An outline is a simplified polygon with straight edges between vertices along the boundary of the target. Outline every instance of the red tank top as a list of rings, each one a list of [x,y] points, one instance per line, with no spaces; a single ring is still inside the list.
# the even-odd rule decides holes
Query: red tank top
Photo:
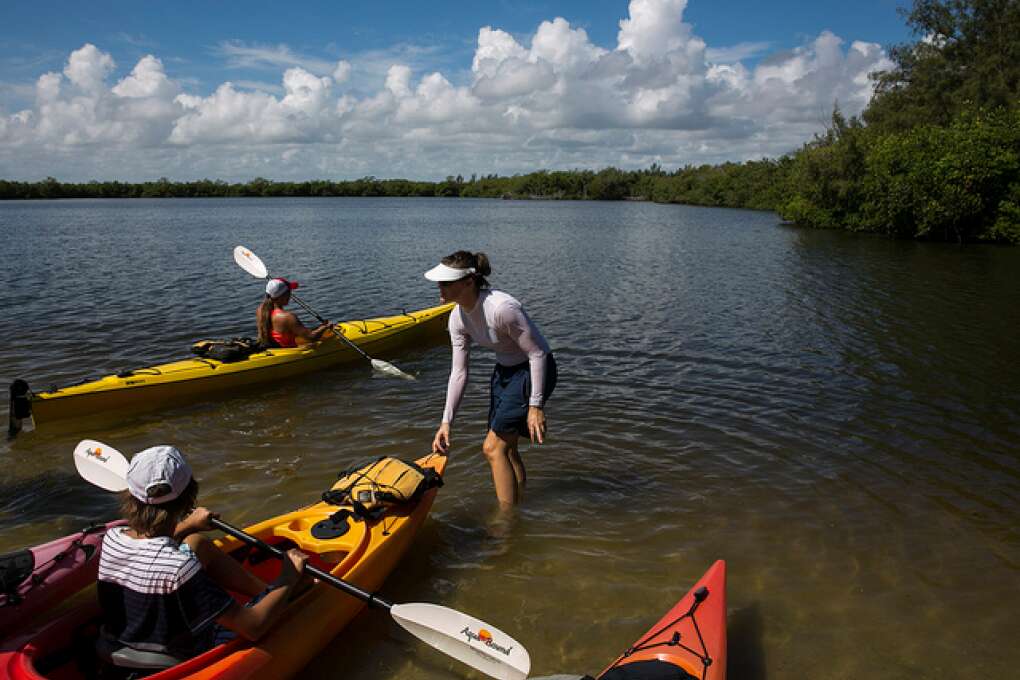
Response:
[[[288,333],[282,333],[274,329],[271,330],[271,337],[281,348],[296,347],[297,345],[295,335]],[[281,309],[273,308],[271,315],[271,319],[279,313],[284,311]]]

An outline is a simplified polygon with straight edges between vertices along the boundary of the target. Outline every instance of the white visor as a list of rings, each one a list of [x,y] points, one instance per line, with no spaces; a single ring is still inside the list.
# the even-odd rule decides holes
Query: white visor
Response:
[[[450,282],[459,280],[477,272],[473,267],[463,269],[450,267],[444,264],[440,264],[424,273],[426,279],[437,282]]]

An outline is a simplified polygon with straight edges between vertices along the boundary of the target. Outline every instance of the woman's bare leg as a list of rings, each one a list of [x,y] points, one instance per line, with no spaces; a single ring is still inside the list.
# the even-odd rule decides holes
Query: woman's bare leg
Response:
[[[518,445],[519,440],[515,440],[513,444],[509,447],[508,453],[508,457],[513,470],[518,487],[518,496],[520,496],[526,483],[527,478],[525,469],[522,458],[520,457]]]
[[[510,456],[510,449],[516,450],[518,437],[517,433],[496,433],[490,429],[483,443],[483,452],[490,465],[494,485],[497,497],[501,507],[507,508],[516,504],[518,499],[518,481]]]

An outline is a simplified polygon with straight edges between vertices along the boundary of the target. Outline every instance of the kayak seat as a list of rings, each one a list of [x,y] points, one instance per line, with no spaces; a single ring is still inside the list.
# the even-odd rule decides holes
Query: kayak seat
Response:
[[[100,659],[118,668],[150,670],[154,671],[169,668],[186,660],[184,659],[162,653],[135,649],[122,644],[102,632],[98,637],[95,646],[96,652]]]
[[[15,604],[21,600],[17,595],[17,590],[32,574],[35,567],[35,562],[33,554],[30,549],[24,549],[9,553],[0,555],[0,594],[5,595],[4,604]]]
[[[611,668],[601,675],[598,680],[698,680],[681,667],[665,661],[653,659],[629,663]]]

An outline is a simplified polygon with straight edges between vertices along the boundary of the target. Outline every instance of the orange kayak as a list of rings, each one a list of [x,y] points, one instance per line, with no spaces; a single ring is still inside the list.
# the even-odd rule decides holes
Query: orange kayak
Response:
[[[598,676],[599,680],[642,680],[646,678],[671,678],[677,680],[726,680],[726,564],[719,559],[684,596],[647,632]]]
[[[404,555],[430,509],[438,488],[431,488],[413,506],[388,510],[374,521],[349,518],[347,531],[338,536],[313,537],[313,526],[337,513],[338,507],[323,502],[249,526],[244,531],[280,549],[296,547],[309,555],[308,563],[369,592],[375,592]],[[237,638],[195,657],[146,677],[156,680],[196,679],[283,678],[294,676],[339,633],[365,605],[363,601],[318,582],[293,600],[273,629],[255,644]],[[93,651],[100,621],[99,605],[89,604],[0,645],[0,679],[33,680],[44,678],[70,679],[88,676],[97,662]],[[228,536],[217,540],[218,544],[264,581],[271,582],[279,575],[280,563]],[[447,458],[434,454],[416,461],[423,468],[431,468],[442,475]]]

